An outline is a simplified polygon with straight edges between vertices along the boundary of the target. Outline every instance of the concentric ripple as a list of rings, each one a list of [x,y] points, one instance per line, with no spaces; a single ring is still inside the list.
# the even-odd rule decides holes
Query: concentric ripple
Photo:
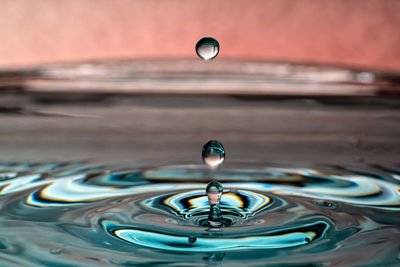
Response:
[[[145,167],[95,165],[83,162],[25,164],[11,162],[0,165],[0,226],[2,230],[0,237],[0,263],[25,265],[78,264],[84,262],[89,266],[99,264],[138,265],[146,263],[163,264],[167,253],[173,256],[170,262],[184,265],[190,263],[194,265],[210,261],[225,262],[239,262],[251,265],[262,259],[276,265],[292,263],[322,265],[337,264],[338,258],[350,265],[376,264],[399,265],[400,216],[400,187],[398,177],[399,170],[393,167],[373,166],[367,170],[355,170],[343,167],[333,167],[320,169],[271,167],[221,169],[212,171],[212,176],[223,184],[224,190],[220,204],[222,217],[228,222],[225,227],[211,227],[203,222],[208,219],[209,205],[204,189],[211,176],[209,170],[197,165],[185,165]],[[355,260],[354,253],[360,253]]]
[[[257,249],[287,248],[306,244],[310,242],[315,238],[320,237],[327,226],[325,222],[319,222],[301,227],[292,229],[284,229],[263,235],[254,236],[250,235],[241,237],[230,236],[203,236],[195,237],[161,233],[136,229],[122,226],[109,221],[102,222],[105,229],[115,236],[131,243],[152,248],[175,251],[198,252],[209,252]],[[191,238],[194,238],[192,242]]]
[[[167,194],[158,196],[144,201],[144,204],[152,208],[165,210],[186,220],[196,216],[198,214],[208,213],[209,209],[209,205],[207,197],[204,193],[204,190],[194,190],[175,194]],[[231,213],[244,219],[247,219],[266,209],[271,203],[270,197],[254,192],[240,190],[240,191],[224,193],[221,200],[221,206],[223,213]]]

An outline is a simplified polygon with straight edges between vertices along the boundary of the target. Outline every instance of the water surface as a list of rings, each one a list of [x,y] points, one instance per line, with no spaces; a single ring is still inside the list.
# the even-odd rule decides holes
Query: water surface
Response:
[[[2,231],[0,239],[0,257],[4,265],[22,265],[97,266],[106,264],[128,266],[144,265],[177,266],[200,266],[218,264],[260,266],[267,263],[273,266],[299,265],[318,266],[334,265],[373,266],[394,266],[400,264],[399,255],[400,226],[399,213],[400,204],[399,169],[380,166],[364,171],[341,167],[299,168],[257,164],[247,169],[244,164],[212,171],[201,165],[171,165],[132,167],[99,165],[87,162],[43,163],[27,163],[9,162],[0,165],[0,205],[2,210],[0,221]],[[224,192],[221,198],[221,209],[223,218],[230,221],[230,226],[215,228],[202,226],[202,221],[207,220],[209,206],[204,187],[211,176],[224,184]]]
[[[396,266],[400,265],[399,206],[400,103],[398,96],[398,75],[388,73],[330,67],[256,62],[203,61],[164,61],[106,62],[46,66],[24,70],[2,72],[0,76],[0,230],[0,265],[9,266],[327,266]],[[207,223],[210,205],[205,190],[210,180],[218,180],[225,187],[219,205],[225,227],[211,227]],[[201,162],[200,148],[210,139],[223,142],[227,157],[223,166],[215,170],[208,169]],[[226,156],[213,148],[205,153],[205,162],[219,164]]]

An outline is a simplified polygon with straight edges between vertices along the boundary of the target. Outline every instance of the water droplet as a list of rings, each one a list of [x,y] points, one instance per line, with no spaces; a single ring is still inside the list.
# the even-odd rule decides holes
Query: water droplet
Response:
[[[219,51],[219,44],[217,40],[211,37],[204,37],[197,42],[196,47],[196,52],[199,57],[205,60],[209,60],[214,58],[218,55]]]
[[[50,250],[50,253],[56,255],[61,253],[62,251],[62,249],[60,248],[54,248]]]
[[[225,157],[225,153],[224,148],[220,142],[215,140],[210,140],[203,146],[202,151],[202,158],[205,163],[209,166],[213,168],[215,168],[219,166],[224,161]]]
[[[197,238],[194,236],[190,236],[188,239],[189,243],[193,243],[196,242]]]

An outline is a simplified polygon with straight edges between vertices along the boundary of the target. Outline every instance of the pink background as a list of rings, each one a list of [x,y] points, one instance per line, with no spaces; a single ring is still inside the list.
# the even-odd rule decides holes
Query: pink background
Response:
[[[27,66],[53,62],[124,58],[197,58],[194,49],[196,41],[204,36],[213,36],[221,43],[221,50],[218,59],[228,58],[258,60],[288,60],[302,62],[318,62],[394,70],[400,70],[400,0],[337,0],[333,1],[313,0],[206,0],[199,1],[185,0],[45,0],[2,0],[0,10],[0,68]]]

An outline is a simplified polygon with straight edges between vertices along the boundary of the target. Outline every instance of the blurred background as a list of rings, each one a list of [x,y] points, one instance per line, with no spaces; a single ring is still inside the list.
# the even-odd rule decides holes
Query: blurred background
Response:
[[[118,163],[201,162],[200,147],[211,138],[222,142],[227,152],[227,163],[236,161],[299,164],[329,163],[342,165],[357,164],[397,164],[400,151],[399,77],[400,65],[400,0],[339,0],[331,1],[309,0],[232,0],[228,1],[216,0],[191,1],[177,0],[57,0],[3,0],[0,9],[0,146],[0,160],[29,161],[65,161],[86,160]],[[202,61],[195,53],[196,41],[205,36],[212,36],[220,42],[220,53],[213,61]]]
[[[56,1],[48,0],[3,0],[0,9],[0,68],[30,66],[46,63],[112,59],[185,58],[196,58],[194,51],[195,44],[202,36],[213,36],[220,42],[221,48],[219,59],[232,59],[263,60],[322,63],[363,67],[371,69],[400,70],[400,35],[398,31],[400,24],[400,2],[396,0],[340,0],[330,1],[308,0],[252,0],[232,0],[228,1],[216,0],[191,1],[177,0],[162,1],[158,0],[60,0]]]

